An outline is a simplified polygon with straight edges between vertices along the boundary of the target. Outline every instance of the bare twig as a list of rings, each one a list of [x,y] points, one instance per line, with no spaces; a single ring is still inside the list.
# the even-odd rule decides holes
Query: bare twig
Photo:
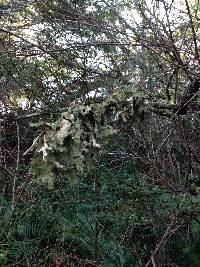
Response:
[[[31,147],[28,148],[23,154],[23,156],[25,156],[29,153],[33,151],[37,145],[39,140],[42,135],[44,135],[44,132],[41,133],[37,136],[33,142],[33,145],[32,143]]]
[[[17,153],[16,166],[16,170],[13,181],[12,196],[12,211],[15,207],[15,196],[16,184],[18,172],[19,167],[20,153],[20,137],[19,126],[18,122],[16,122],[16,126],[17,138]]]
[[[190,24],[192,32],[193,39],[195,50],[195,58],[198,59],[199,57],[198,47],[197,43],[197,39],[196,32],[195,30],[193,21],[191,13],[190,8],[188,1],[189,0],[185,0],[186,5],[189,18],[190,22]]]

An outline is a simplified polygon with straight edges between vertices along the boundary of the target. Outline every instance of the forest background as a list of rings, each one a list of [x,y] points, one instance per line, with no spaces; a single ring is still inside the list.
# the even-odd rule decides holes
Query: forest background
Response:
[[[150,267],[176,267],[200,266],[200,140],[200,103],[199,99],[200,73],[199,41],[200,37],[200,0],[194,0],[59,0],[0,0],[0,7],[0,186],[0,266],[55,266]]]

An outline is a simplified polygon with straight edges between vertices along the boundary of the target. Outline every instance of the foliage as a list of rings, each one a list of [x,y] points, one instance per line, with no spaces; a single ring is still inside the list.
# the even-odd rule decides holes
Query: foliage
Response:
[[[148,1],[112,0],[90,1],[41,0],[33,1],[3,0],[0,4],[0,51],[1,55],[0,74],[0,223],[0,266],[125,266],[147,267],[154,266],[199,266],[199,172],[200,168],[199,161],[200,148],[199,105],[200,72],[199,59],[199,1],[177,0],[156,0]]]
[[[119,123],[119,119],[123,122],[127,122],[127,120],[134,116],[133,111],[132,103],[127,104],[121,94],[121,99],[113,98],[115,97],[106,98],[101,102],[88,105],[81,105],[76,103],[66,112],[61,115],[61,119],[53,123],[46,123],[42,124],[47,128],[43,136],[34,144],[37,154],[32,160],[32,171],[39,179],[48,184],[49,188],[51,188],[53,184],[52,178],[54,168],[60,169],[68,175],[69,175],[69,179],[84,172],[84,169],[92,169],[92,164],[95,168],[95,161],[97,164],[98,152],[102,145],[107,143],[108,139],[118,131],[113,128],[114,124]]]
[[[67,183],[61,190],[58,186],[54,191],[41,192],[33,182],[27,189],[26,194],[27,200],[19,203],[19,208],[15,212],[15,222],[10,223],[9,219],[12,212],[7,202],[2,198],[1,221],[1,239],[5,240],[4,249],[1,253],[1,261],[10,264],[16,262],[21,266],[28,264],[32,266],[38,266],[50,264],[59,256],[61,261],[66,262],[73,255],[80,259],[92,260],[94,256],[94,242],[96,197],[93,188],[93,181],[83,177],[73,186]],[[151,187],[143,176],[141,180],[141,175],[129,164],[120,171],[115,172],[102,165],[102,173],[100,189],[100,198],[101,204],[99,216],[99,260],[102,266],[141,266],[149,255],[150,250],[154,248],[157,239],[163,235],[169,220],[174,212],[180,216],[185,212],[192,212],[200,202],[196,196],[185,196],[185,194],[175,194],[172,199],[171,193],[157,186]],[[183,229],[172,238],[170,247],[165,251],[165,257],[160,259],[162,267],[168,257],[168,266],[175,264],[179,266],[188,266],[199,256],[195,254],[198,248],[198,240],[192,246],[192,239],[198,234],[199,224],[198,215],[194,215],[189,226],[191,230],[191,238],[187,237],[184,233],[187,229]],[[9,226],[9,235],[7,240],[4,230]]]

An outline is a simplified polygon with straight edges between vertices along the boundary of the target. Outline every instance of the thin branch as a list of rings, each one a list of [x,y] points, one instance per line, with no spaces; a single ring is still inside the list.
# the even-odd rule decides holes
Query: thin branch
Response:
[[[188,14],[190,21],[190,25],[191,27],[193,40],[195,48],[195,58],[197,59],[199,58],[199,54],[198,50],[197,41],[196,31],[195,30],[193,21],[191,13],[190,8],[188,1],[189,0],[185,0],[186,5]]]
[[[20,155],[20,137],[19,126],[18,122],[16,122],[16,126],[17,138],[17,153],[16,166],[16,170],[13,180],[12,195],[12,205],[11,209],[14,210],[15,206],[15,196],[16,184],[19,167]]]
[[[44,135],[44,132],[41,133],[37,136],[33,142],[33,143],[23,154],[23,156],[25,156],[29,153],[33,151],[37,145],[39,140],[42,135]]]
[[[0,28],[0,32],[2,32],[13,36],[31,45],[32,46],[37,48],[45,53],[47,53],[47,51],[43,48],[41,46],[37,46],[39,45],[33,43],[19,35],[13,32],[6,29]]]

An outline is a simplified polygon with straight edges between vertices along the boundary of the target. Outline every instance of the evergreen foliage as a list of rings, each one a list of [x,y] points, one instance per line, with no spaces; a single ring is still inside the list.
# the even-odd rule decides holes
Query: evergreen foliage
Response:
[[[1,0],[0,11],[0,185],[0,266],[101,267],[200,267],[200,205],[200,139],[199,112],[200,108],[199,93],[200,84],[199,31],[199,1],[187,0],[97,0],[39,0],[35,1]]]

